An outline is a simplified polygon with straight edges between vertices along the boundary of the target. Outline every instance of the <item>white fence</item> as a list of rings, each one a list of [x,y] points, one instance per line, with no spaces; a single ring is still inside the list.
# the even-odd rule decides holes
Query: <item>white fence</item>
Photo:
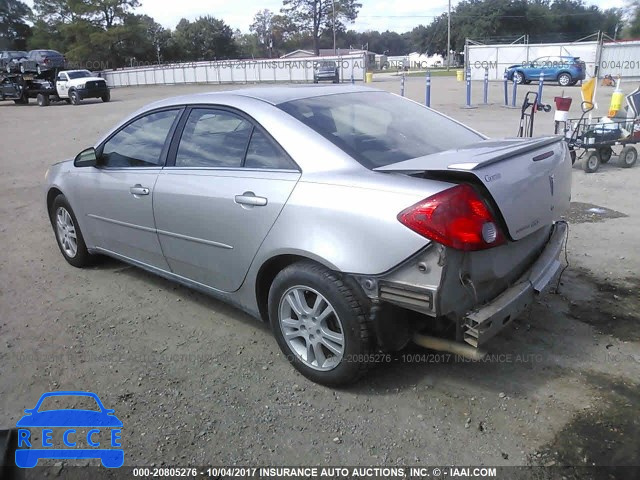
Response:
[[[606,74],[617,76],[619,75],[624,78],[631,77],[640,77],[640,41],[630,41],[626,42],[619,42],[605,43],[602,48],[602,53],[600,63],[600,69],[599,76],[601,77]]]
[[[596,71],[595,67],[599,64],[598,78],[608,74],[615,76],[621,75],[623,78],[640,77],[640,41],[612,42],[602,44],[595,42],[586,42],[543,44],[484,45],[468,45],[468,54],[472,80],[482,80],[486,69],[488,69],[490,80],[502,80],[505,69],[513,65],[521,65],[541,57],[550,56],[571,56],[580,57],[586,64],[587,77],[594,76]]]
[[[577,43],[537,44],[491,45],[468,45],[469,64],[472,80],[482,80],[486,69],[488,69],[490,80],[503,80],[504,70],[513,65],[519,65],[546,56],[571,56],[580,57],[586,64],[588,75],[593,76],[596,63],[599,42],[581,42]]]
[[[341,81],[350,81],[353,75],[354,81],[363,81],[366,73],[366,62],[364,54],[332,57],[316,57],[285,59],[251,60],[237,60],[202,62],[193,62],[157,65],[103,71],[102,75],[110,87],[154,85],[193,84],[201,83],[206,84],[240,83],[313,82],[315,62],[322,60],[333,60],[337,64]]]

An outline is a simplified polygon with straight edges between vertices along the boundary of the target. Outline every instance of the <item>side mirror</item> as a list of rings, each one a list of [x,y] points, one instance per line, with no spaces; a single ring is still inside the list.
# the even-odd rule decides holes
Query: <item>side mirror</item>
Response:
[[[84,150],[77,155],[74,160],[74,167],[96,167],[98,163],[98,160],[95,148],[91,147]]]

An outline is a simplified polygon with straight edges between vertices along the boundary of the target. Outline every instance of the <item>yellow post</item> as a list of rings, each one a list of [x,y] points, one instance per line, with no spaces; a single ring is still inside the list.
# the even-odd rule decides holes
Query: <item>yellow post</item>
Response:
[[[365,77],[365,82],[368,83],[372,83],[373,76],[373,72],[366,72]]]
[[[456,77],[457,81],[461,82],[464,81],[464,71],[462,70],[457,70],[456,73]]]

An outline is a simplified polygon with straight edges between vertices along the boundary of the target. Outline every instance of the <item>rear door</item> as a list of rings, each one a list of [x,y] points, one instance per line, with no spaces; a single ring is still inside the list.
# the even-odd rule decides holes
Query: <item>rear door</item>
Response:
[[[162,249],[169,265],[174,273],[204,285],[228,292],[235,291],[240,287],[258,249],[278,216],[300,176],[298,169],[281,147],[258,125],[239,112],[222,108],[194,107],[184,119],[171,147],[169,165],[159,174],[153,199],[156,224]]]

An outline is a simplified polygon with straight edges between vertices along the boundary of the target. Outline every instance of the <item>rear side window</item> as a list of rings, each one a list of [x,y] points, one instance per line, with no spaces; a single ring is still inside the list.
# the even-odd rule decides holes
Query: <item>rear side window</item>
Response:
[[[101,164],[106,167],[116,168],[127,167],[156,167],[162,164],[162,152],[169,132],[180,110],[168,110],[149,114],[134,121],[122,129],[104,144],[101,157]]]
[[[209,109],[193,109],[190,114],[185,125],[180,141],[176,157],[175,166],[180,167],[218,167],[237,168],[241,167],[251,136],[253,127],[251,123],[239,116],[223,110]]]
[[[336,145],[364,166],[371,169],[446,150],[458,148],[483,140],[482,136],[468,128],[432,110],[398,96],[383,92],[358,92],[300,99],[278,105],[283,110],[314,130]]]
[[[280,169],[295,169],[295,166],[279,145],[258,128],[255,128],[253,132],[247,152],[244,167],[249,168]]]

